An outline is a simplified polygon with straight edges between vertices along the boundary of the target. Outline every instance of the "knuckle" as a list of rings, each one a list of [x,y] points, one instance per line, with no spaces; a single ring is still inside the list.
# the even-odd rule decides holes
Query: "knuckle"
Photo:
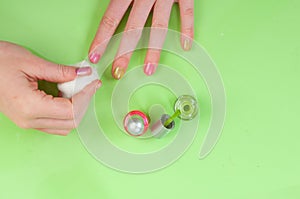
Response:
[[[187,28],[183,28],[183,33],[189,36],[193,36],[194,32],[194,28],[192,27],[185,27]]]
[[[120,53],[115,59],[113,63],[113,66],[123,66],[128,64],[130,60],[130,58],[129,53],[133,51],[127,50],[123,52],[120,52]]]
[[[58,75],[61,75],[63,78],[67,78],[69,75],[71,71],[70,67],[64,66],[60,64],[59,63],[57,69],[58,67]]]
[[[157,28],[167,28],[168,24],[162,21],[154,21],[152,27]]]
[[[91,47],[90,49],[90,53],[96,52],[96,51],[98,52],[108,43],[107,40],[103,41],[103,40],[100,36],[96,35],[93,42]]]
[[[194,14],[194,9],[192,8],[187,8],[183,10],[183,14],[187,16],[193,16]]]
[[[142,32],[142,28],[141,28],[134,24],[130,24],[126,29],[125,33],[124,31],[124,36],[127,36],[128,37],[137,39],[140,38]]]
[[[65,136],[69,135],[70,134],[72,130],[70,129],[71,130],[66,130],[62,131],[62,135]]]
[[[126,28],[127,31],[130,31],[139,29],[137,24],[134,22],[132,22],[128,24]]]
[[[102,23],[105,27],[106,28],[110,30],[115,29],[117,26],[118,22],[115,18],[107,16],[104,16],[102,19]]]

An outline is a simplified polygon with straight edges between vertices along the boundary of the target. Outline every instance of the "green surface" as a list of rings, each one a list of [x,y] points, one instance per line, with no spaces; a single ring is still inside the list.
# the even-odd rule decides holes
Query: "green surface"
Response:
[[[296,0],[276,1],[267,0],[263,1],[256,0],[246,1],[195,0],[196,12],[196,40],[204,46],[217,64],[225,84],[227,99],[227,115],[222,136],[212,153],[203,160],[198,160],[198,152],[204,135],[200,132],[185,155],[169,167],[160,171],[143,175],[136,175],[121,173],[104,166],[91,157],[84,148],[75,132],[66,137],[53,136],[30,130],[22,130],[17,127],[3,115],[0,116],[0,198],[113,198],[195,198],[287,198],[291,199],[300,197],[299,141],[300,137],[299,117],[300,107],[299,99],[300,73],[300,30],[299,26],[300,14],[300,2]],[[79,0],[75,2],[68,0],[41,1],[33,0],[24,1],[8,0],[0,0],[0,39],[15,42],[28,48],[45,58],[60,63],[74,63],[84,58],[94,35],[100,18],[105,10],[108,1],[94,0],[89,1]],[[174,7],[170,27],[178,30],[178,9]],[[161,60],[168,62],[169,57],[166,53]],[[136,93],[137,98],[143,94]]]

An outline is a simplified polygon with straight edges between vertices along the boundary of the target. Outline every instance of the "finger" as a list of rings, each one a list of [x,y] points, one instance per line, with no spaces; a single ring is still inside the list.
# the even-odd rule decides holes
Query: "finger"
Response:
[[[150,32],[149,49],[145,58],[144,73],[147,75],[152,75],[155,71],[159,62],[161,50],[165,39],[169,22],[170,15],[172,7],[174,1],[172,0],[157,0],[155,4],[154,9],[152,23],[151,34]]]
[[[104,52],[106,48],[110,38],[111,38],[120,22],[129,6],[132,1],[133,0],[112,0],[109,5],[100,23],[98,30],[90,48],[89,57],[90,61],[93,63],[97,63],[100,59]]]
[[[71,129],[67,130],[51,129],[36,128],[36,130],[50,134],[65,136],[69,134],[71,131]]]
[[[84,76],[89,75],[92,73],[92,69],[89,67],[82,67],[80,68],[58,64],[53,63],[43,60],[39,58],[37,64],[29,70],[29,71],[31,77],[35,77],[40,80],[45,80],[50,82],[61,83],[70,81],[74,80],[77,76]]]
[[[76,124],[75,124],[74,120],[64,120],[52,118],[38,118],[31,121],[31,124],[32,128],[37,128],[42,129],[40,128],[47,129],[51,129],[64,130],[68,130],[76,128]]]
[[[91,99],[94,94],[95,94],[96,90],[100,88],[102,84],[103,83],[99,80],[95,80],[84,88],[83,90],[72,97],[73,108],[74,118],[75,125],[78,126],[78,125],[82,119],[89,105]]]
[[[186,50],[190,50],[192,46],[192,41],[194,37],[194,0],[179,0],[180,13],[181,19],[181,34],[182,32],[181,39],[181,44],[183,49]]]
[[[58,97],[54,97],[50,95],[48,95],[44,92],[39,90],[34,90],[31,95],[25,96],[25,100],[29,103],[24,109],[24,113],[34,119],[39,118],[54,118],[58,119],[71,120],[74,118],[73,115],[72,102],[68,99]],[[28,110],[30,107],[34,107],[34,109]],[[29,99],[37,99],[33,101]],[[26,100],[27,97],[28,100]]]
[[[74,116],[73,107],[72,101],[69,99],[57,97],[54,97],[50,95],[48,95],[44,92],[39,90],[34,90],[36,91],[33,91],[32,95],[26,96],[25,97],[30,99],[37,99],[39,100],[35,100],[34,104],[27,104],[29,105],[24,108],[24,114],[32,118],[52,118],[66,120],[74,120]],[[90,85],[96,85],[93,87],[99,88],[101,84],[102,83],[98,80],[94,80]],[[35,109],[34,110],[30,110],[26,107],[35,107]],[[84,90],[79,93],[84,93],[85,94]],[[30,103],[32,101],[28,100],[26,100]]]
[[[155,0],[141,0],[139,1],[134,1],[134,3],[129,17],[126,26],[125,31],[121,40],[117,55],[112,67],[112,74],[115,79],[120,79],[124,75],[126,70],[128,66],[129,61],[134,50],[141,36],[142,29],[144,26],[150,12],[155,2]]]

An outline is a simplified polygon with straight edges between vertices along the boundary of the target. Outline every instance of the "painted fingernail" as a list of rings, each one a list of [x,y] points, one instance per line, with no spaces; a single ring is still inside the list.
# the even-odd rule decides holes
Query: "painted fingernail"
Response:
[[[95,52],[94,52],[90,54],[89,58],[91,62],[95,64],[98,63],[98,62],[100,58],[100,54],[99,54]]]
[[[118,80],[122,78],[125,73],[125,69],[120,67],[116,67],[113,74],[114,78]]]
[[[151,76],[156,71],[157,65],[152,63],[147,63],[144,67],[144,73],[149,76]]]
[[[90,67],[80,67],[82,68],[77,68],[76,71],[77,76],[84,76],[89,75],[93,72],[92,71]]]
[[[191,40],[187,38],[185,38],[184,41],[183,49],[186,51],[190,50],[191,48]]]
[[[99,89],[102,85],[102,81],[100,80],[97,82],[96,89]]]

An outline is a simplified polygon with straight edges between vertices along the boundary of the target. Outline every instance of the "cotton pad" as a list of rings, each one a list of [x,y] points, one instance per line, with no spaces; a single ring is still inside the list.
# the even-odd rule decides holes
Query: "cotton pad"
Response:
[[[91,67],[90,63],[84,60],[84,61],[78,63],[73,65],[75,67],[88,67],[88,66],[92,68],[92,72],[91,75],[87,76],[85,76],[77,77],[75,80],[63,83],[60,83],[57,85],[59,90],[62,92],[62,96],[65,98],[70,98],[79,92],[84,89],[84,87],[91,83],[93,81],[99,79],[99,76],[96,69],[97,68]]]

